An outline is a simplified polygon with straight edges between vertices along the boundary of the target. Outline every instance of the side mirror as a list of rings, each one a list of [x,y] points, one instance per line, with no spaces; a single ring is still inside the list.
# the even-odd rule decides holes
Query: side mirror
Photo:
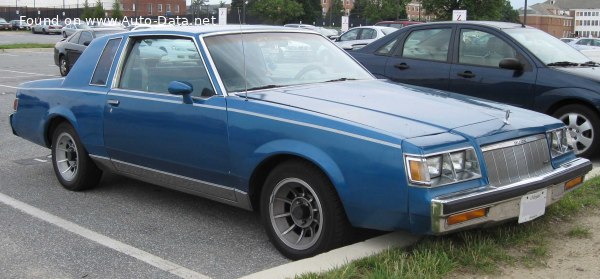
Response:
[[[500,68],[512,70],[519,71],[523,70],[523,65],[518,59],[512,58],[505,58],[501,60],[500,59],[499,66]]]
[[[191,96],[192,91],[193,93],[193,85],[188,82],[182,81],[173,81],[169,83],[168,90],[170,94],[177,95],[181,95],[183,98],[183,102],[186,104],[192,104],[193,102]]]
[[[338,40],[340,36],[334,35],[328,36],[329,38],[330,39],[335,41],[339,41]]]
[[[89,46],[90,42],[91,41],[87,41],[82,44],[85,46]]]

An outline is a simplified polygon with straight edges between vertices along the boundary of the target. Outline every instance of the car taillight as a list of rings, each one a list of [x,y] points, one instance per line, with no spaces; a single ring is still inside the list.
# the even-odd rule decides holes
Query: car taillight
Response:
[[[17,111],[18,105],[18,98],[15,98],[14,102],[13,103],[13,110],[16,111]]]

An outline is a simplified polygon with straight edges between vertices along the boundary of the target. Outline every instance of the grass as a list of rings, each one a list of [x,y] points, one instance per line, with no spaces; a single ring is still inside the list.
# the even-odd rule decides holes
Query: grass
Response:
[[[54,48],[55,44],[49,44],[31,43],[21,43],[17,44],[14,44],[0,45],[0,49],[17,49],[36,48]]]
[[[442,237],[426,237],[408,250],[392,249],[376,255],[356,261],[333,270],[320,274],[311,273],[303,275],[297,278],[309,279],[324,278],[328,279],[381,278],[442,278],[457,274],[498,274],[500,266],[521,264],[529,267],[545,265],[545,261],[549,255],[548,244],[548,238],[552,237],[557,235],[557,224],[573,226],[570,222],[582,211],[600,207],[600,176],[586,182],[584,186],[568,194],[560,201],[548,208],[545,215],[531,222],[518,225],[515,222],[487,229],[479,229],[466,231]],[[572,237],[589,237],[592,233],[587,229],[575,225],[567,234]]]

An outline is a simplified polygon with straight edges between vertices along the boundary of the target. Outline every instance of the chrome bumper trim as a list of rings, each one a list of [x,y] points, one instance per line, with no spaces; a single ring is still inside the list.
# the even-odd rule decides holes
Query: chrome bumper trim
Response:
[[[550,172],[540,176],[524,180],[500,187],[488,186],[467,191],[454,193],[434,198],[431,203],[432,234],[440,234],[473,226],[479,226],[489,223],[496,222],[517,217],[519,216],[520,197],[531,192],[546,188],[548,191],[546,206],[559,200],[564,194],[564,183],[571,179],[587,174],[592,168],[592,164],[589,160],[582,158],[578,158],[563,164]],[[446,216],[485,207],[490,207],[486,217],[479,218],[453,225],[447,225],[446,220]],[[582,185],[579,185],[569,190],[577,188]]]

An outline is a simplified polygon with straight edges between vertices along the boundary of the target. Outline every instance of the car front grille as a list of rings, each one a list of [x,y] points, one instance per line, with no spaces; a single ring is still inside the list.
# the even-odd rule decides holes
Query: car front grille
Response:
[[[547,141],[544,135],[536,135],[504,142],[503,142],[482,147],[485,162],[487,167],[489,183],[493,186],[501,186],[513,183],[529,178],[538,176],[551,171],[553,168],[550,162],[549,150]]]

